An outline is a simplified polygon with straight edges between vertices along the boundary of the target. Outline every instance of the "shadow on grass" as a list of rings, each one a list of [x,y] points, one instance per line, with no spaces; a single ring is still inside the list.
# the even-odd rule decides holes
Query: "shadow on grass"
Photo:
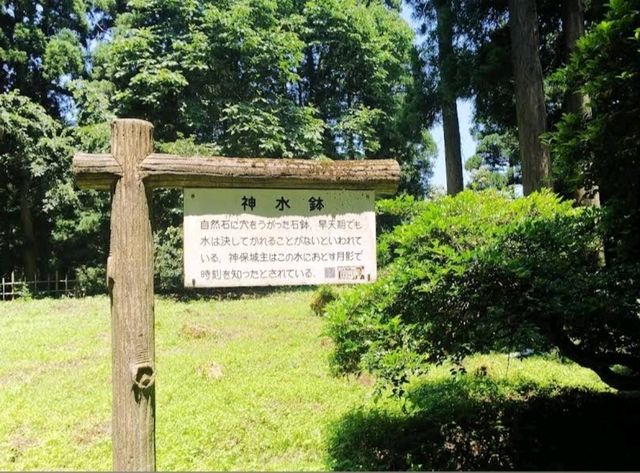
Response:
[[[328,467],[338,470],[503,470],[507,469],[530,470],[639,470],[638,428],[640,424],[640,397],[636,394],[620,394],[527,385],[514,386],[488,379],[467,376],[462,379],[455,379],[422,385],[411,394],[411,413],[405,415],[398,409],[356,410],[348,414],[335,424],[329,439]]]
[[[313,292],[317,286],[290,286],[285,288],[278,286],[265,286],[263,287],[247,287],[225,288],[183,288],[172,290],[157,289],[155,292],[158,296],[179,302],[187,302],[203,300],[228,300],[251,299],[256,299],[269,296],[274,294],[294,292],[309,293]]]

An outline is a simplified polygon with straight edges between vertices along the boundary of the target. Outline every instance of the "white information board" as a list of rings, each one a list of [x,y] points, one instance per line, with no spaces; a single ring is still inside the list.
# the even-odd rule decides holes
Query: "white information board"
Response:
[[[186,287],[228,287],[367,283],[376,279],[376,235],[373,191],[306,190],[294,189],[186,189],[184,191],[184,274]]]

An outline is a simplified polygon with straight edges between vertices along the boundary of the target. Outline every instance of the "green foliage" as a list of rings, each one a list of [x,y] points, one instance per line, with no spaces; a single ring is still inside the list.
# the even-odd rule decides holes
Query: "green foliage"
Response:
[[[568,82],[580,87],[580,91],[589,97],[590,113],[583,116],[572,114],[565,115],[555,131],[548,135],[555,158],[556,175],[574,188],[599,189],[601,201],[607,209],[608,227],[606,245],[608,261],[637,261],[640,256],[640,237],[637,230],[640,225],[640,161],[637,150],[640,145],[640,126],[637,119],[640,100],[640,17],[638,2],[631,0],[611,1],[608,16],[581,40],[566,72]]]
[[[55,213],[55,218],[51,230],[51,242],[52,254],[48,263],[55,268],[65,268],[74,269],[87,265],[91,267],[101,267],[105,265],[108,251],[109,237],[109,224],[110,196],[102,192],[92,191],[80,191],[74,190],[72,182],[67,182],[57,188],[51,199],[51,213]]]
[[[468,0],[412,0],[407,3],[413,7],[413,15],[418,24],[422,42],[422,54],[427,77],[422,86],[424,113],[432,123],[436,118],[440,97],[445,93],[459,97],[472,97],[474,102],[474,128],[481,148],[485,137],[495,141],[495,135],[506,135],[517,136],[516,109],[514,105],[514,84],[508,6],[508,1]],[[545,81],[545,97],[548,127],[553,127],[566,109],[569,83],[558,78],[557,73],[567,62],[571,52],[565,41],[567,18],[563,16],[569,3],[564,3],[560,9],[557,1],[541,0],[536,2],[539,45],[539,54]],[[517,152],[508,160],[511,170],[506,167],[498,172],[487,163],[481,169],[474,165],[475,174],[473,178],[477,188],[502,187],[519,178],[517,170],[520,159]],[[450,22],[454,44],[448,49],[436,47],[446,31],[439,31],[436,12],[447,12],[444,23]],[[599,1],[581,2],[586,26],[602,18],[603,2]],[[505,158],[512,153],[506,152]]]
[[[110,106],[89,90],[78,90],[89,67],[88,52],[93,46],[93,40],[100,38],[117,7],[111,0],[95,2],[74,1],[42,3],[7,0],[0,8],[0,89],[3,93],[0,99],[0,112],[3,121],[0,139],[3,169],[0,173],[0,194],[5,204],[1,212],[2,228],[0,232],[0,272],[22,268],[25,272],[58,270],[71,271],[82,265],[94,266],[97,260],[104,264],[103,252],[100,248],[104,238],[96,237],[104,234],[104,225],[95,225],[104,221],[104,206],[100,205],[107,196],[97,197],[95,193],[77,193],[71,181],[70,165],[73,149],[96,151],[99,132],[87,133],[67,126],[77,117],[81,123],[92,125],[112,117],[97,116],[97,109],[107,110]],[[80,136],[94,134],[92,139],[82,140]]]
[[[157,139],[168,142],[183,138],[194,139],[196,143],[212,143],[226,155],[254,157],[302,157],[359,158],[397,157],[403,164],[403,188],[417,195],[424,194],[435,147],[421,120],[413,98],[421,72],[411,66],[414,56],[411,31],[395,9],[378,2],[316,0],[303,3],[266,0],[235,0],[201,6],[196,2],[165,2],[145,0],[133,3],[130,10],[117,18],[113,40],[95,52],[94,80],[113,82],[114,92],[112,102],[118,115],[144,118],[154,122]]]
[[[43,55],[43,77],[48,81],[56,80],[67,74],[74,76],[79,76],[84,70],[84,59],[81,48],[81,44],[74,32],[68,29],[61,29],[55,36],[51,38],[47,45]]]
[[[482,190],[492,188],[505,189],[521,181],[519,157],[519,149],[517,137],[511,133],[507,132],[501,134],[494,133],[481,136],[476,148],[476,153],[465,162],[465,169],[471,173],[470,187],[476,190]]]
[[[51,254],[48,259],[48,264],[57,270],[76,270],[87,275],[87,294],[101,293],[104,289],[104,278],[101,278],[98,268],[105,268],[109,244],[109,229],[110,197],[108,193],[91,190],[78,190],[74,184],[68,167],[62,182],[48,193],[47,210],[52,216],[52,224],[50,236]],[[109,151],[110,127],[107,121],[72,128],[73,134],[70,138],[74,148],[87,152],[102,153]],[[69,157],[66,165],[70,167]]]
[[[296,107],[290,103],[283,103],[272,107],[264,99],[257,99],[249,104],[234,104],[223,109],[221,120],[226,124],[228,135],[228,140],[224,145],[224,154],[233,156],[250,157],[254,156],[267,157],[301,158],[318,156],[321,151],[322,137],[324,129],[324,123],[319,119],[315,117],[316,111],[309,107]],[[285,117],[279,118],[276,113],[285,112]]]
[[[187,138],[181,136],[173,142],[160,142],[155,144],[155,145],[159,152],[170,154],[189,156],[216,156],[221,154],[221,151],[219,147],[212,143],[197,143],[195,137],[191,136]]]
[[[49,249],[48,233],[54,224],[54,212],[56,197],[65,185],[70,169],[71,140],[59,124],[39,105],[15,91],[0,95],[0,194],[3,204],[0,214],[0,221],[9,223],[0,227],[0,272],[7,273],[16,268],[30,266],[29,270],[34,271],[37,254],[45,252]],[[21,262],[20,255],[25,255],[25,259]]]
[[[612,365],[617,364],[633,368],[640,352],[637,289],[639,270],[632,267],[623,270],[603,268],[599,262],[600,243],[596,212],[573,208],[549,193],[535,194],[524,199],[511,200],[494,191],[478,193],[466,191],[454,198],[449,197],[430,202],[411,223],[399,226],[383,241],[386,267],[375,284],[350,291],[329,309],[329,331],[336,345],[333,357],[333,367],[342,372],[370,371],[391,386],[396,394],[404,395],[404,385],[413,375],[423,373],[433,363],[440,363],[447,359],[459,362],[471,353],[532,348],[544,350],[555,345],[564,356],[594,370],[606,382],[621,389],[629,389],[636,379],[616,372]]]
[[[420,123],[415,123],[416,118],[414,117],[407,121],[403,119],[402,128],[406,131],[403,136],[398,137],[399,144],[398,156],[403,156],[400,163],[401,169],[399,191],[418,197],[426,197],[432,189],[429,183],[432,173],[432,165],[438,153],[437,146],[432,136],[425,129],[420,133],[419,138],[412,137],[413,132],[420,129],[424,125]]]
[[[67,108],[65,118],[78,123],[68,135],[73,148],[89,152],[109,152],[109,121],[116,116],[147,118],[154,123],[157,151],[187,155],[221,155],[314,158],[398,158],[402,165],[402,188],[415,195],[424,194],[436,148],[414,105],[415,82],[422,76],[413,63],[412,33],[395,9],[382,2],[369,3],[322,0],[303,3],[266,0],[239,0],[211,3],[142,0],[131,3],[126,10],[116,2],[100,2],[91,6],[91,24],[66,24],[52,34],[41,53],[43,68],[39,73],[52,83]],[[47,250],[39,253],[40,265],[66,269],[104,266],[108,244],[108,194],[75,190],[66,166],[57,186],[48,190],[46,208],[51,216],[48,229],[38,234]],[[181,192],[160,189],[153,194],[154,231],[159,245],[157,277],[160,291],[177,290],[182,286],[178,273],[181,250],[175,229],[182,223]],[[76,47],[93,36],[99,40],[90,44],[91,61]],[[74,4],[74,14],[85,21],[84,5]],[[10,232],[15,233],[19,223],[14,210]],[[20,266],[15,257],[8,267]],[[58,162],[68,164],[68,156]],[[28,34],[39,34],[37,28]]]
[[[403,194],[393,199],[381,199],[376,201],[376,232],[378,236],[383,235],[390,232],[397,226],[401,224],[407,223],[422,211],[426,201],[418,200],[411,195]]]
[[[68,104],[69,91],[64,87],[67,81],[81,76],[85,69],[85,56],[82,43],[89,37],[88,8],[84,1],[57,2],[51,5],[40,2],[27,2],[15,0],[6,0],[0,9],[0,59],[3,65],[0,71],[0,90],[4,91],[17,90],[34,102],[42,106],[55,118],[59,118]]]
[[[341,119],[336,128],[339,133],[349,138],[345,144],[347,156],[352,158],[374,154],[378,152],[381,146],[376,134],[376,129],[379,128],[379,124],[385,117],[383,112],[379,109],[374,109],[364,106],[350,109]]]
[[[155,251],[154,258],[155,280],[155,287],[159,293],[164,293],[171,292],[176,293],[184,290],[183,271],[183,233],[181,227],[171,226],[163,230],[159,230],[154,233],[154,247]]]
[[[106,142],[108,143],[108,125],[111,120],[116,117],[112,110],[111,98],[114,92],[114,86],[110,81],[104,80],[76,80],[68,82],[68,87],[71,92],[77,108],[77,114],[76,119],[81,128],[90,126],[106,128],[107,134],[107,138]]]
[[[15,91],[0,95],[0,127],[2,163],[6,173],[32,180],[41,177],[60,175],[68,161],[61,159],[61,155],[68,151],[68,139],[62,134],[60,125],[40,106]]]
[[[337,294],[335,290],[329,286],[320,286],[313,294],[311,299],[310,306],[313,313],[317,316],[323,316],[327,305],[337,299]]]
[[[84,296],[88,296],[100,294],[105,294],[107,291],[107,282],[106,269],[104,265],[93,267],[85,266],[81,266],[76,269],[75,277],[76,279],[76,288],[78,295]]]
[[[107,0],[92,2],[74,1],[48,5],[10,0],[0,10],[0,89],[8,93],[3,99],[2,160],[20,156],[4,167],[0,180],[5,206],[0,214],[7,225],[0,229],[0,271],[29,267],[28,271],[55,269],[62,271],[104,265],[108,243],[108,194],[76,190],[68,170],[72,151],[109,152],[109,123],[115,116],[144,118],[154,122],[157,149],[168,153],[260,157],[353,159],[394,157],[402,161],[402,189],[414,195],[424,194],[436,149],[416,107],[421,71],[416,66],[412,32],[400,16],[397,0],[374,2],[323,0],[304,2],[264,0],[226,0],[218,2],[139,0],[130,3]],[[154,194],[154,231],[163,237],[181,223],[181,193],[160,189]],[[32,215],[20,211],[20,192],[32,192],[26,205]],[[177,255],[180,249],[162,246],[162,250]],[[48,134],[51,139],[46,145],[40,136]]]

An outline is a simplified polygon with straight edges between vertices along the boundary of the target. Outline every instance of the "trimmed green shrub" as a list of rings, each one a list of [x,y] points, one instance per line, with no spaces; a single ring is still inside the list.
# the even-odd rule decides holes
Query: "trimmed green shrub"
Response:
[[[549,192],[537,193],[523,199],[511,199],[494,191],[474,192],[466,191],[455,197],[447,197],[428,203],[412,222],[398,227],[380,242],[381,263],[386,265],[375,284],[352,289],[327,309],[329,334],[336,343],[331,362],[337,372],[369,371],[399,395],[404,394],[403,385],[414,375],[423,373],[431,364],[451,360],[459,362],[470,353],[532,348],[543,351],[555,346],[561,354],[596,372],[604,382],[619,389],[639,389],[640,329],[638,290],[640,273],[637,267],[603,267],[600,257],[599,213],[594,209],[574,208]]]

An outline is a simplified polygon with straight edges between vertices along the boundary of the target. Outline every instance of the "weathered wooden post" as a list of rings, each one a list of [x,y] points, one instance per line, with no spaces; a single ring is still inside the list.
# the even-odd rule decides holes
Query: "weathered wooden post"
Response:
[[[153,125],[142,120],[118,119],[112,123],[111,154],[75,154],[73,161],[73,170],[78,186],[85,189],[112,190],[110,255],[107,264],[107,277],[111,302],[113,406],[112,415],[113,469],[118,470],[155,470],[155,378],[153,264],[153,242],[149,210],[151,190],[158,187],[202,188],[308,189],[360,192],[360,197],[368,200],[369,214],[373,216],[373,194],[394,194],[398,184],[400,171],[398,163],[392,160],[326,162],[288,159],[258,159],[165,155],[153,153]],[[288,283],[314,284],[327,278],[337,282],[356,282],[366,280],[361,267],[336,268],[345,277],[336,276],[333,267],[318,279],[307,278],[307,282],[289,279]],[[363,252],[343,251],[344,261],[360,260]],[[295,254],[295,260],[312,256],[326,262],[327,253]],[[259,221],[242,221],[247,225],[255,229],[270,217],[261,216]],[[251,285],[272,284],[270,273],[261,281],[252,280]],[[315,211],[321,211],[325,205],[314,193]],[[354,237],[339,239],[341,245],[356,245]],[[341,220],[341,224],[360,228],[360,221]],[[285,274],[293,278],[302,273],[290,268]],[[282,212],[290,203],[282,197]],[[235,273],[254,277],[253,272]],[[282,277],[285,271],[281,270],[274,277]],[[375,270],[375,250],[372,263]],[[291,223],[298,226],[299,218]],[[293,260],[294,254],[289,254],[287,258]],[[375,242],[375,224],[372,237]]]
[[[139,167],[144,158],[153,152],[153,128],[150,123],[139,120],[116,120],[112,123],[111,138],[111,152],[122,171],[122,176],[115,182],[112,203],[110,253],[107,265],[107,274],[111,304],[112,332],[112,371],[113,393],[112,427],[113,431],[113,470],[155,470],[155,382],[153,263],[153,241],[149,211],[148,194],[142,179]]]
[[[153,242],[149,210],[150,190],[146,188],[140,166],[143,160],[153,152],[153,125],[141,120],[119,119],[113,121],[111,127],[111,154],[86,156],[98,172],[78,173],[77,165],[78,155],[74,159],[74,171],[81,187],[112,191],[110,255],[107,264],[107,280],[111,303],[112,359],[112,421],[113,469],[117,471],[155,470],[155,375],[153,265]],[[68,282],[65,274],[65,292]]]

